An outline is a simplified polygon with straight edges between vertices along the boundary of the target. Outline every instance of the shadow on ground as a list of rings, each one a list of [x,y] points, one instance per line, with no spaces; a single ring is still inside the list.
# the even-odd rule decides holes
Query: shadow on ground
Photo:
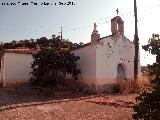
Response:
[[[44,92],[46,91],[41,91],[36,89],[32,86],[29,84],[24,84],[26,85],[21,85],[14,87],[0,88],[0,111],[6,110],[13,109],[21,107],[32,106],[36,105],[49,104],[57,102],[64,101],[68,99],[77,99],[81,97],[85,97],[90,95],[79,93],[73,93],[70,91],[52,93]]]

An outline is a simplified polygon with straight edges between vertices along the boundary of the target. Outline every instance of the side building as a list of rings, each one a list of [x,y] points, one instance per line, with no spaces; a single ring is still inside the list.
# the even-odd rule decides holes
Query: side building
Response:
[[[35,50],[27,49],[6,49],[4,54],[1,60],[1,65],[0,78],[1,78],[0,82],[3,87],[4,87],[21,83],[29,82],[30,77],[31,77],[29,73],[33,70],[31,68],[31,64],[33,61],[32,53],[33,55],[35,52]]]

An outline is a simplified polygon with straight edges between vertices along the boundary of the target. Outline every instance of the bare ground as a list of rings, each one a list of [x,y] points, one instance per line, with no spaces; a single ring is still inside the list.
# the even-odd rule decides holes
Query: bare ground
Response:
[[[135,102],[134,98],[135,98],[136,95],[111,95],[79,97],[74,98],[70,99],[63,99],[59,100],[53,96],[39,95],[35,95],[33,91],[30,89],[26,89],[24,88],[20,90],[6,89],[2,89],[1,87],[0,92],[0,120],[132,120],[132,117],[133,111],[132,107]]]

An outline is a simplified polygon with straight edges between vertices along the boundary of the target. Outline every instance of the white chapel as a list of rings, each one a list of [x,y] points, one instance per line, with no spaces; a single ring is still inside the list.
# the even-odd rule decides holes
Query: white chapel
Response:
[[[134,43],[124,36],[124,22],[120,16],[117,16],[112,19],[111,20],[111,30],[112,34],[108,36],[101,38],[100,39],[100,35],[98,32],[96,23],[94,24],[94,28],[92,33],[91,36],[91,41],[80,48],[77,49],[73,51],[75,55],[79,56],[80,58],[79,63],[79,67],[81,71],[81,72],[78,77],[78,80],[88,85],[93,89],[100,89],[110,84],[115,83],[119,80],[133,80],[134,78],[134,58],[135,52]],[[139,60],[138,72],[140,75],[140,62]]]
[[[101,38],[100,39],[100,35],[98,32],[96,23],[94,24],[94,28],[92,33],[91,36],[91,42],[88,43],[83,45],[83,46],[72,51],[75,55],[80,57],[79,64],[79,68],[81,72],[78,76],[78,81],[84,83],[90,87],[92,89],[97,91],[100,89],[106,89],[108,85],[114,84],[118,81],[125,80],[133,80],[134,78],[134,58],[135,52],[134,43],[124,36],[124,22],[120,16],[117,16],[112,19],[111,20],[111,35]],[[26,49],[23,50],[19,49],[12,49],[10,50],[6,50],[5,54],[3,55],[1,61],[0,78],[0,85],[5,86],[10,83],[29,82],[30,77],[29,73],[32,71],[30,67],[30,66],[33,61],[32,54],[36,53],[35,52],[34,50]],[[140,75],[140,60],[138,66],[139,64],[138,71]]]

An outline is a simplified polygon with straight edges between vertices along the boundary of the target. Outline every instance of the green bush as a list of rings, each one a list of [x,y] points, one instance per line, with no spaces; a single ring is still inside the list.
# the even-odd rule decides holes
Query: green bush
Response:
[[[149,91],[143,91],[141,95],[136,98],[138,104],[136,104],[133,108],[135,113],[133,114],[133,118],[136,119],[141,119],[143,118],[145,120],[160,120],[160,41],[159,36],[158,34],[153,34],[151,39],[150,37],[148,44],[142,47],[145,51],[149,51],[151,54],[156,55],[156,62],[151,65],[148,65],[147,68],[147,72],[151,79],[152,89]]]
[[[48,87],[52,88],[52,87],[60,85],[62,80],[65,78],[66,74],[71,74],[75,77],[77,77],[78,73],[80,73],[80,71],[78,68],[78,63],[77,63],[80,58],[79,56],[75,56],[74,53],[71,53],[71,49],[73,46],[74,45],[70,42],[65,40],[62,40],[58,37],[53,38],[48,40],[48,39],[44,37],[39,39],[36,42],[38,45],[40,49],[37,53],[33,55],[33,58],[34,60],[31,66],[31,68],[34,70],[31,72],[32,76],[30,80],[33,85],[37,85],[43,87]]]

